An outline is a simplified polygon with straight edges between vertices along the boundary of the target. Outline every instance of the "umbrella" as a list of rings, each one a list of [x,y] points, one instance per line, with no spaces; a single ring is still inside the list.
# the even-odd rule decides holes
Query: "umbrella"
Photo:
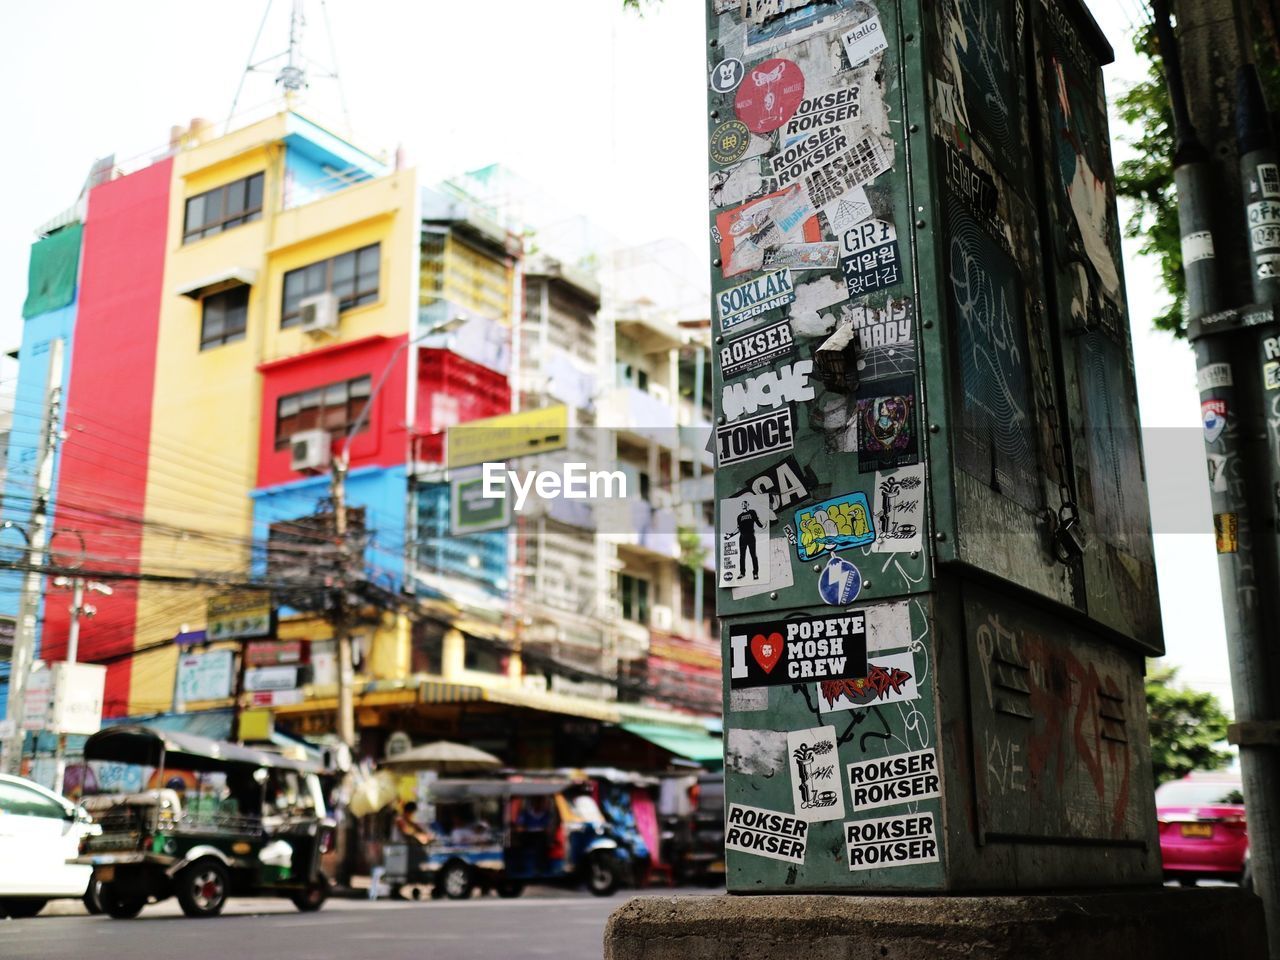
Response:
[[[372,776],[364,778],[354,789],[348,807],[355,816],[363,816],[374,813],[394,803],[399,794],[394,778],[388,773],[380,772]]]
[[[381,762],[383,768],[397,772],[430,771],[448,774],[483,769],[495,769],[502,766],[502,761],[491,754],[466,745],[447,741],[438,741],[411,749]]]

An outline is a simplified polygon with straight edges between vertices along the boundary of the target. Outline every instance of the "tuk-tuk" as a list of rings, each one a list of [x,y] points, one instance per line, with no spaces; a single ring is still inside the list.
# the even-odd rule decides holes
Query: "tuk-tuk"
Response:
[[[436,838],[429,844],[386,845],[387,879],[394,888],[406,883],[434,884],[434,895],[465,900],[474,890],[495,891],[502,897],[519,897],[527,883],[577,885],[585,883],[593,895],[610,896],[628,873],[627,859],[590,793],[568,780],[519,780],[442,779],[431,782],[427,790],[436,814],[431,828]]]
[[[326,817],[318,764],[240,745],[182,733],[129,725],[104,728],[85,742],[85,763],[99,761],[143,767],[143,791],[85,796],[81,803],[103,830],[83,843],[78,863],[90,864],[102,911],[119,920],[136,916],[146,904],[176,896],[186,916],[207,917],[220,914],[229,896],[274,896],[290,898],[300,911],[318,911],[329,893],[329,882],[319,867],[322,854],[332,847],[336,825]]]

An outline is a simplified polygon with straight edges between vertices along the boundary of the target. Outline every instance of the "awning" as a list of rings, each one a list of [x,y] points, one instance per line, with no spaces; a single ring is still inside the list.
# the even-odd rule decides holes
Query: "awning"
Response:
[[[721,739],[709,735],[685,728],[657,724],[623,723],[622,729],[678,756],[699,762],[723,763],[723,743]]]
[[[257,282],[258,271],[252,268],[241,266],[234,266],[219,272],[179,286],[174,293],[196,299],[237,286],[252,286]]]

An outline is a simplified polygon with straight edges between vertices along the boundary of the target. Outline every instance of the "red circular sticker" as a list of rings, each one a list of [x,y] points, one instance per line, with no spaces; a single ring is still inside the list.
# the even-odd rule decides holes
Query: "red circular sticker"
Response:
[[[775,58],[763,62],[750,69],[738,87],[735,102],[736,114],[752,132],[759,134],[767,133],[781,127],[796,111],[804,96],[805,83],[802,71],[795,63],[787,59]]]

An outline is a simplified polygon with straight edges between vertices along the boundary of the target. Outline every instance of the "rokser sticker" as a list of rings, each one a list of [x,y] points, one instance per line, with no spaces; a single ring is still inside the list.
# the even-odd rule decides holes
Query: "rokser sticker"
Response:
[[[874,518],[879,533],[872,547],[873,552],[908,552],[921,550],[924,519],[924,465],[914,465],[888,473],[876,473]]]
[[[846,606],[855,602],[861,590],[862,578],[859,570],[855,564],[840,557],[833,555],[819,574],[818,589],[821,599],[829,605]]]
[[[822,128],[843,124],[859,118],[860,110],[860,85],[854,84],[818,94],[802,101],[786,124],[782,137],[787,146],[806,134]]]
[[[842,34],[841,39],[851,66],[855,68],[866,62],[873,56],[889,48],[878,16],[874,15]]]
[[[716,427],[716,464],[720,467],[753,459],[772,453],[791,450],[794,445],[794,427],[792,413],[789,408],[776,412],[763,414]]]
[[[912,815],[889,817],[844,823],[848,863],[850,871],[895,867],[913,864],[939,862],[935,816],[931,812]]]
[[[810,498],[810,486],[816,485],[816,478],[811,469],[802,468],[794,456],[788,456],[750,479],[742,493],[767,494],[769,498],[769,507],[774,516],[769,519],[771,523],[779,513]]]
[[[804,864],[808,823],[798,817],[747,805],[730,803],[726,817],[725,844],[726,849],[799,864]]]
[[[803,360],[787,364],[775,371],[765,370],[742,381],[723,384],[721,409],[727,420],[736,420],[742,416],[754,413],[760,408],[773,409],[786,403],[812,400],[816,396],[809,378],[813,368],[813,360]]]
[[[790,119],[804,98],[805,80],[800,67],[790,60],[775,57],[750,69],[738,87],[735,102],[735,113],[752,132],[762,134],[778,129]]]
[[[764,494],[745,494],[720,501],[721,530],[719,576],[721,586],[755,586],[769,581],[771,555],[769,549],[768,525],[765,519],[768,515],[768,496]],[[763,549],[759,549],[757,531],[763,531]]]
[[[790,769],[794,811],[796,816],[809,822],[818,822],[841,819],[845,816],[842,786],[838,770],[837,735],[834,725],[787,732],[787,752]]]
[[[894,654],[869,653],[867,677],[819,682],[816,686],[819,710],[823,714],[846,711],[915,700],[919,695],[914,675],[915,669],[912,652],[908,651]]]
[[[710,75],[710,86],[717,93],[726,94],[731,92],[739,86],[745,76],[745,69],[741,61],[736,58],[727,58],[719,63],[712,71]]]
[[[865,677],[868,671],[865,613],[860,610],[819,617],[733,624],[729,628],[730,670],[730,688],[784,685],[816,680],[839,680]]]
[[[1197,390],[1202,393],[1210,389],[1231,386],[1233,385],[1232,369],[1228,363],[1213,363],[1197,369]]]
[[[796,347],[794,336],[789,321],[783,320],[727,340],[719,349],[720,370],[722,379],[727,381],[761,367],[770,365],[777,360],[794,355]]]
[[[717,297],[718,318],[721,332],[726,332],[770,310],[790,304],[796,299],[791,272],[786,268],[760,275],[739,285],[724,290]]]
[[[873,543],[876,533],[866,494],[860,492],[851,492],[815,505],[799,508],[794,517],[797,532],[797,557],[804,562],[808,562],[825,554]]]
[[[820,167],[843,151],[848,149],[849,143],[847,134],[838,126],[823,128],[796,141],[769,160],[771,171],[777,179],[779,186],[788,185],[807,172]]]
[[[750,144],[751,135],[745,124],[738,120],[729,120],[717,125],[711,134],[709,151],[711,159],[717,164],[722,166],[734,163],[744,156]]]
[[[1226,400],[1218,399],[1202,400],[1201,407],[1205,442],[1211,444],[1219,438],[1225,429],[1227,421],[1228,408]]]
[[[854,812],[940,797],[939,776],[935,749],[925,749],[887,757],[855,762],[847,765],[847,780],[850,790],[851,807]]]

